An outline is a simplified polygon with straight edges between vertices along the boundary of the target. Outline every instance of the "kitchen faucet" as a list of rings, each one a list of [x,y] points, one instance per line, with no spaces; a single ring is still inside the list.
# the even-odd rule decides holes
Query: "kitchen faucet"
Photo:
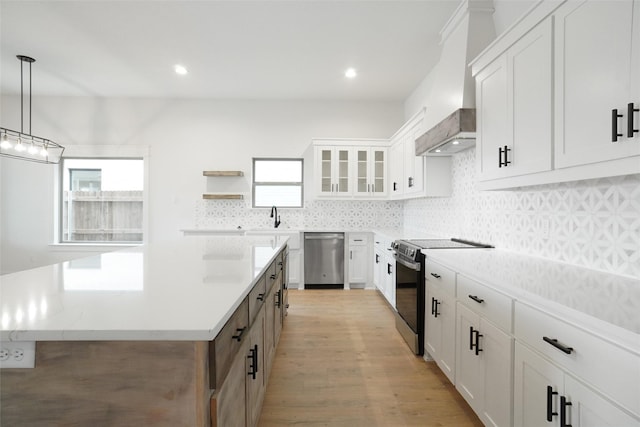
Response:
[[[280,223],[280,218],[277,213],[277,207],[272,205],[270,217],[273,218],[275,218],[274,223],[274,228],[278,228],[281,222]]]

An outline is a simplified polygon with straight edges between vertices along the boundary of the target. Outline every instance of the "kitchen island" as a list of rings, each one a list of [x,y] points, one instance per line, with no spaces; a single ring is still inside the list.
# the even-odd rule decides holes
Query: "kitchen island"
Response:
[[[283,319],[283,281],[286,258],[286,236],[193,236],[170,242],[156,243],[80,259],[3,276],[0,290],[2,299],[0,341],[11,344],[35,342],[35,368],[0,369],[0,425],[141,425],[196,426],[215,425],[225,408],[219,405],[219,395],[231,381],[234,360],[241,360],[244,386],[245,348],[256,335],[260,340],[260,368],[269,363],[266,354],[273,355],[277,339],[272,329]],[[262,392],[268,378],[264,369],[260,369]],[[257,393],[259,402],[253,402],[259,413],[261,394]],[[242,333],[235,332],[238,322],[242,323]],[[220,341],[230,333],[230,343]],[[257,350],[252,363],[258,364]],[[254,291],[258,297],[248,302]]]

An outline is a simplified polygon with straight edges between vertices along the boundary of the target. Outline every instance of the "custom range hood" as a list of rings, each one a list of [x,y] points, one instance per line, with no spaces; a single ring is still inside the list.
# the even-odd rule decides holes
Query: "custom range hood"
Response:
[[[417,155],[451,155],[475,146],[476,126],[476,110],[473,108],[460,108],[451,114],[424,134],[417,138],[415,142]]]
[[[442,49],[440,58],[430,76],[430,89],[424,102],[425,112],[423,126],[426,131],[415,140],[415,154],[419,156],[445,156],[454,154],[474,146],[476,133],[475,84],[469,65],[471,61],[495,39],[495,27],[493,21],[493,0],[467,0],[462,2],[440,33]]]

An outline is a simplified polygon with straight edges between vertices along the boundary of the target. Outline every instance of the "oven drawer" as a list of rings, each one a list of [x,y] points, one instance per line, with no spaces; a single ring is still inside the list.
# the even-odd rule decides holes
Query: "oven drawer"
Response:
[[[456,290],[455,272],[428,259],[425,262],[425,281],[447,295],[455,298]]]
[[[457,296],[459,301],[481,316],[486,318],[507,332],[512,332],[513,304],[513,300],[509,297],[464,276],[459,274],[457,277]]]

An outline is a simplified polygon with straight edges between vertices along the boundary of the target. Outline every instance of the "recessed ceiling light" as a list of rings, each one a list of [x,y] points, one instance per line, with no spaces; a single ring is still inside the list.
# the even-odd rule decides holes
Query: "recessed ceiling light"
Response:
[[[188,70],[183,65],[177,64],[174,67],[176,74],[180,75],[184,75],[188,74]]]
[[[353,68],[348,68],[345,72],[345,77],[350,78],[355,78],[357,75],[357,73],[355,69]]]

